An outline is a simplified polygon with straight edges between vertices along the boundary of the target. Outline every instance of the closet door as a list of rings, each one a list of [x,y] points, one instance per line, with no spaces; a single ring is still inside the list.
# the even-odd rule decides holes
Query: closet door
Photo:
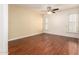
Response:
[[[68,27],[68,32],[77,33],[78,33],[78,29],[79,31],[78,26],[78,21],[79,23],[78,18],[79,14],[72,14],[69,16]]]

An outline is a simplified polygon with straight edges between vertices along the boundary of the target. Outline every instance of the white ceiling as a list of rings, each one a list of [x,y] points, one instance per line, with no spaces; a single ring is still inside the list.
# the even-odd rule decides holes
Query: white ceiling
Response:
[[[42,10],[46,10],[48,6],[51,6],[54,10],[54,8],[58,8],[62,10],[63,9],[65,9],[77,7],[79,6],[79,4],[21,4],[18,6],[28,7],[39,10],[41,9]]]
[[[47,10],[47,7],[50,6],[53,8],[51,9],[58,8],[61,10],[72,8],[77,7],[79,7],[79,4],[18,4],[18,6],[26,7],[31,8],[38,11],[43,11]]]

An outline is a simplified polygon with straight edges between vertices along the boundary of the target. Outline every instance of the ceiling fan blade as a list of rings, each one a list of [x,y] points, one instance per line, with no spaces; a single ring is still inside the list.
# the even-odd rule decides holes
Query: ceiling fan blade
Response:
[[[54,9],[51,11],[55,11],[60,9],[58,8]]]
[[[56,12],[51,12],[54,13]]]

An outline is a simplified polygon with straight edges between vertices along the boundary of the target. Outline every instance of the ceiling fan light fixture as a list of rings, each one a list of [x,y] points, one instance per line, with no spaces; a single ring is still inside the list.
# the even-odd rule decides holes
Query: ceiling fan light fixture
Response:
[[[52,12],[50,11],[48,11],[47,14],[52,14]]]

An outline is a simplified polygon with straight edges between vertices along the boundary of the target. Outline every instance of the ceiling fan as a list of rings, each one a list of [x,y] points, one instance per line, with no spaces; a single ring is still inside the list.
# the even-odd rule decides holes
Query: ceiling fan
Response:
[[[60,9],[58,8],[53,9],[49,6],[48,8],[47,6],[47,11],[50,12],[54,13],[58,10]]]
[[[49,7],[46,8],[46,10],[41,10],[44,12],[46,13],[44,14],[49,14],[56,13],[57,9],[58,10],[60,9],[58,8],[51,9],[53,8],[49,6]]]

